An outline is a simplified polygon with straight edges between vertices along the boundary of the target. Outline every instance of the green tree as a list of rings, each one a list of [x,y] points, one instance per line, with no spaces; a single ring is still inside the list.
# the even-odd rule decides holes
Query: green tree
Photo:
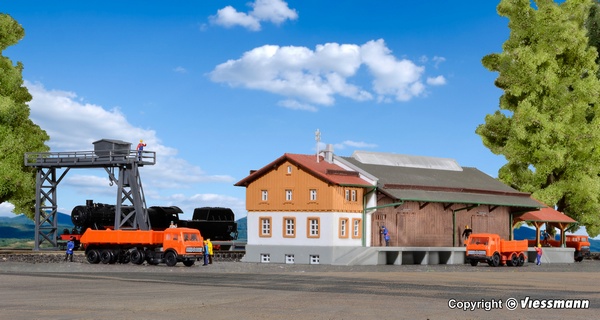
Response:
[[[29,119],[30,113],[28,103],[32,98],[27,89],[23,84],[22,73],[23,65],[20,61],[15,66],[10,59],[2,55],[5,49],[21,40],[24,36],[24,30],[21,25],[8,15],[0,13],[0,203],[9,202],[15,206],[13,212],[17,214],[23,213],[32,219],[35,209],[35,170],[29,167],[24,166],[24,152],[41,152],[50,150],[44,143],[50,138],[45,131]]]
[[[485,123],[477,127],[476,133],[481,136],[483,143],[495,154],[505,155],[507,162],[498,172],[499,179],[521,191],[531,192],[534,197],[568,215],[583,224],[592,237],[600,233],[600,113],[598,101],[600,94],[600,82],[597,77],[596,49],[588,44],[585,22],[593,2],[589,0],[568,0],[560,4],[550,0],[535,0],[532,7],[531,0],[502,0],[497,8],[499,15],[509,18],[510,37],[504,44],[502,53],[489,54],[481,61],[487,69],[498,73],[495,85],[504,91],[499,102],[499,111],[485,117]]]

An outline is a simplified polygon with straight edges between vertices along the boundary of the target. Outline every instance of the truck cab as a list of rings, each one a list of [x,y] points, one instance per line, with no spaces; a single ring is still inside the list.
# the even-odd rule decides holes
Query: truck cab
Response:
[[[204,253],[203,239],[198,230],[187,228],[166,228],[163,233],[163,245],[162,249],[164,253],[164,259],[166,264],[170,266],[174,265],[179,261],[183,262],[186,266],[194,264],[194,261],[202,257]]]

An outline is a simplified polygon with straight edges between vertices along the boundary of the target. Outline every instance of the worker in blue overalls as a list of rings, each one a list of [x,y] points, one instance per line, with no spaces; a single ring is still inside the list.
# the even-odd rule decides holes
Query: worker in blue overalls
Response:
[[[68,261],[73,262],[73,252],[75,245],[74,240],[76,239],[73,237],[71,237],[66,246],[66,255],[64,261]]]

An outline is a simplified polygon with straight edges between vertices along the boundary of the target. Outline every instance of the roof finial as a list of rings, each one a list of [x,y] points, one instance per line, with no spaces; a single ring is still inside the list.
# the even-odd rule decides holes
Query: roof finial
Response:
[[[316,147],[316,158],[318,164],[319,162],[319,145],[321,138],[321,134],[319,129],[317,129],[315,133]]]

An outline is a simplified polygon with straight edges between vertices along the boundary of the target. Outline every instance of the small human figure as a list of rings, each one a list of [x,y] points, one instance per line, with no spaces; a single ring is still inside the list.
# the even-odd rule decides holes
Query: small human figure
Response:
[[[213,262],[213,245],[210,239],[211,238],[207,238],[208,251],[209,259],[209,264],[212,264]]]
[[[470,225],[465,225],[465,227],[463,231],[462,236],[464,239],[464,246],[466,246],[467,241],[472,232],[472,229],[468,226]]]
[[[64,261],[68,261],[73,262],[73,252],[75,245],[74,240],[76,239],[73,237],[71,237],[69,241],[67,243],[66,249],[66,253]]]
[[[203,241],[204,247],[204,256],[203,254],[204,261],[203,266],[207,266],[209,261],[209,252],[207,240],[205,240]]]
[[[542,246],[543,245],[539,244],[538,245],[535,249],[537,254],[536,261],[536,265],[541,265],[541,258],[543,253]]]
[[[389,233],[386,227],[385,226],[381,226],[381,233],[383,236],[386,246],[389,246],[389,242],[390,238]]]
[[[177,226],[177,224],[176,226],[172,220],[169,227],[170,228],[176,228]]]
[[[144,140],[140,140],[140,141],[137,146],[138,156],[139,161],[142,161],[142,152],[144,147],[146,147],[146,144],[142,141]]]
[[[544,244],[546,245],[548,244],[549,234],[546,229],[542,231],[542,236]]]

